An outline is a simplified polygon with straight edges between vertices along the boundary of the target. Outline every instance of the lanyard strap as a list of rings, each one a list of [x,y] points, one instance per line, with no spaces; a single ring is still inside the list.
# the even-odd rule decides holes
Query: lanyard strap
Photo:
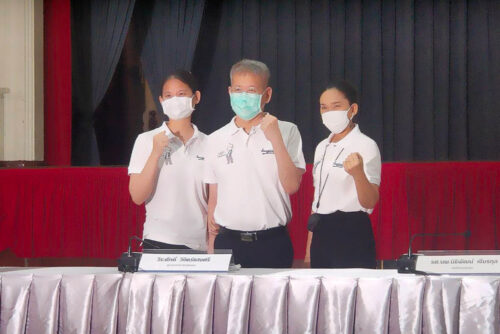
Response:
[[[316,206],[316,210],[319,209],[320,203],[321,198],[328,179],[330,170],[327,174],[323,185],[322,187],[322,171],[326,154],[329,145],[328,143],[325,147],[320,169],[320,174],[319,191],[318,200]],[[342,148],[342,149],[338,154],[334,161],[334,163],[336,163],[339,157],[344,150],[344,148]]]

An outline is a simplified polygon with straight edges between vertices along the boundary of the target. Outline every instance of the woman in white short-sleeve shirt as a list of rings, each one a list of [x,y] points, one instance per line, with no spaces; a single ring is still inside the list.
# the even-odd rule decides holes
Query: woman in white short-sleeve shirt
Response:
[[[328,86],[320,98],[320,111],[324,125],[330,130],[331,134],[317,146],[314,159],[313,174],[315,191],[311,217],[308,222],[309,233],[306,254],[306,262],[311,261],[311,268],[376,268],[374,237],[369,216],[379,199],[379,187],[381,179],[381,160],[378,147],[374,140],[363,134],[353,119],[358,112],[358,95],[356,89],[346,81],[339,81]]]
[[[139,135],[135,142],[128,171],[130,176],[129,190],[133,201],[137,204],[146,203],[146,219],[143,230],[144,248],[161,248],[165,249],[188,248],[206,250],[207,189],[202,180],[207,136],[201,132],[191,122],[191,115],[195,107],[200,101],[201,95],[195,79],[191,73],[183,70],[179,70],[167,77],[162,86],[162,94],[159,98],[164,113],[168,116],[169,120],[157,128]]]

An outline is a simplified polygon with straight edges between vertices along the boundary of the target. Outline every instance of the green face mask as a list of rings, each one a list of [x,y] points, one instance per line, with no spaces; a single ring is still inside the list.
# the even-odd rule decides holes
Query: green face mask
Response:
[[[244,92],[242,93],[230,93],[230,100],[231,106],[236,115],[245,120],[250,120],[254,118],[261,111],[261,107],[260,109],[262,95],[258,94],[253,94]]]

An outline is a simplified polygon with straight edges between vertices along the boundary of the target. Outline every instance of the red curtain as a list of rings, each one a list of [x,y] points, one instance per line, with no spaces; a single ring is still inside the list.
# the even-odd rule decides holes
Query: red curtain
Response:
[[[131,203],[128,192],[128,178],[126,168],[46,168],[42,169],[0,169],[0,251],[10,247],[19,257],[80,257],[115,258],[126,249],[129,235],[142,235],[142,226],[144,219],[144,208]],[[393,259],[406,252],[410,234],[422,232],[459,232],[469,229],[471,233],[471,238],[455,237],[427,237],[414,240],[414,249],[499,249],[500,231],[499,227],[500,207],[500,162],[472,162],[452,163],[387,163],[383,165],[380,201],[371,217],[377,245],[377,258],[382,259]],[[289,225],[296,258],[303,258],[307,236],[306,221],[310,213],[313,190],[310,164],[308,166],[299,192],[292,197],[293,218]]]
[[[22,169],[0,170],[0,211],[1,215],[0,228],[0,249],[11,248],[19,257],[79,257],[112,258],[117,256],[126,249],[129,236],[142,234],[142,226],[144,219],[144,208],[136,205],[131,201],[128,192],[128,176],[125,168],[44,168],[42,169]]]
[[[452,249],[482,250],[487,249],[499,249],[500,231],[499,227],[500,217],[500,162],[446,162],[444,163],[405,163],[383,164],[382,175],[381,200],[371,217],[377,242],[377,257],[383,259],[394,258],[407,251],[410,235],[417,233],[454,233],[469,230],[472,235],[468,238],[457,236],[435,237],[418,237],[413,244],[413,250]]]
[[[71,41],[70,0],[44,0],[44,113],[45,137],[44,141],[45,161],[48,165],[70,165],[71,161],[71,116],[72,112],[71,99]]]

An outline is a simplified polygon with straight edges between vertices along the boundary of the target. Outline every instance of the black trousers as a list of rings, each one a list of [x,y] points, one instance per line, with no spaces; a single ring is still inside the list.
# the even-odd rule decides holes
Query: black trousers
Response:
[[[184,245],[169,244],[149,239],[144,239],[145,242],[142,244],[143,249],[190,249],[190,248]],[[157,247],[153,247],[153,245],[155,246]]]
[[[363,212],[344,212],[338,211],[331,214],[319,214],[320,220],[314,231],[310,250],[311,262],[311,268],[376,268],[376,264],[375,243],[371,223],[367,213]]]
[[[293,247],[286,227],[282,227],[270,236],[258,236],[257,240],[249,241],[245,241],[233,233],[224,232],[222,228],[215,240],[214,249],[231,249],[233,252],[234,263],[239,264],[244,268],[291,268],[293,261]]]

